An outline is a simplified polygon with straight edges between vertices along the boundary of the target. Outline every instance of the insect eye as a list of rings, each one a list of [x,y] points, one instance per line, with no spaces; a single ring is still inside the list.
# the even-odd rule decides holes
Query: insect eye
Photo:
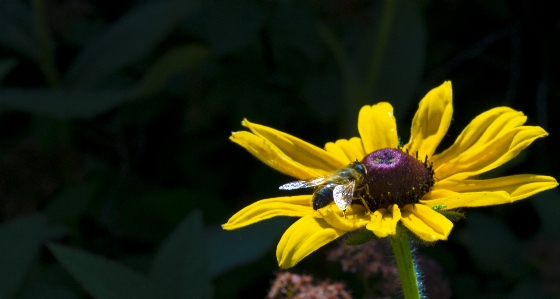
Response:
[[[358,162],[354,162],[353,165],[354,168],[364,174],[366,174],[366,170],[364,165]]]

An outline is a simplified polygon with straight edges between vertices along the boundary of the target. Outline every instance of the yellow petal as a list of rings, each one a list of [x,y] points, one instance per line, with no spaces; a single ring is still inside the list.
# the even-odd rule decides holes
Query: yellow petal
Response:
[[[435,199],[439,199],[448,197],[457,194],[457,192],[445,189],[438,189],[434,186],[432,190],[425,194],[421,199],[426,201]]]
[[[365,156],[365,151],[361,139],[356,137],[354,137],[349,140],[343,139],[338,140],[334,143],[330,142],[325,145],[325,150],[338,158],[340,162],[346,165],[352,162],[357,161],[361,161]]]
[[[396,122],[393,112],[393,107],[388,103],[383,102],[372,106],[365,106],[360,110],[358,120],[358,129],[363,142],[366,153],[370,153],[376,150],[384,148],[396,148],[398,145],[398,140]]]
[[[519,112],[507,107],[499,107],[487,111],[474,118],[471,122],[462,132],[456,140],[453,145],[441,153],[433,156],[431,160],[434,164],[434,169],[448,162],[462,153],[473,147],[479,147],[490,142],[508,132],[512,129],[520,126],[524,124],[527,118],[522,112]]]
[[[334,172],[336,170],[347,165],[340,161],[337,157],[320,148],[315,146],[300,139],[285,133],[268,127],[252,123],[251,123],[245,119],[242,124],[251,130],[254,134],[263,138],[269,141],[277,147],[281,151],[293,160],[309,168],[326,173]]]
[[[549,135],[541,127],[535,126],[521,126],[512,129],[506,132],[484,144],[470,147],[445,163],[435,168],[435,177],[441,180],[448,178],[458,179],[462,179],[474,176],[485,172],[495,168],[503,164],[517,156],[520,152],[532,143],[535,139]]]
[[[412,154],[418,152],[418,156],[423,159],[426,156],[431,157],[439,143],[447,132],[451,121],[453,111],[452,102],[452,90],[450,81],[446,81],[440,86],[431,90],[422,100],[419,105],[419,108],[413,119],[410,140],[404,147]]]
[[[421,204],[410,204],[403,207],[402,212],[402,223],[411,231],[423,240],[428,241],[446,240],[453,226],[452,222],[442,215],[431,209],[431,208]]]
[[[330,226],[327,222],[322,219],[316,219],[309,215],[300,219],[290,226],[283,235],[277,247],[276,255],[280,267],[286,269],[294,266],[301,260],[316,250],[346,233],[346,231],[337,229]]]
[[[312,196],[310,195],[302,195],[300,196],[271,198],[258,201],[242,209],[230,218],[227,223],[222,225],[222,228],[226,230],[231,230],[240,228],[264,220],[274,217],[281,216],[301,217],[315,213],[310,204]],[[315,217],[320,217],[317,213]]]
[[[325,150],[334,156],[339,160],[344,163],[349,164],[351,161],[347,154],[343,149],[344,148],[340,145],[343,143],[348,143],[348,140],[339,140],[335,143],[333,142],[329,142],[325,144]]]
[[[348,207],[346,211],[346,215],[337,207],[333,204],[330,204],[318,210],[319,213],[326,222],[333,227],[342,230],[347,231],[351,231],[359,229],[365,226],[369,223],[371,219],[370,215],[366,215],[366,211],[364,207],[360,205],[355,204]]]
[[[357,160],[360,161],[365,157],[367,153],[366,152],[362,141],[361,138],[355,137],[354,137],[349,140],[352,152],[355,156],[355,160],[350,161],[353,162]]]
[[[260,160],[267,165],[289,176],[299,179],[306,179],[327,174],[327,172],[321,169],[307,167],[289,157],[273,144],[269,141],[261,137],[245,131],[238,132],[233,132],[229,139],[243,147]]]
[[[494,205],[513,202],[508,193],[504,191],[497,191],[493,192],[474,192],[458,193],[444,198],[432,199],[426,199],[425,195],[419,202],[430,207],[437,205],[444,205],[448,209],[455,209],[465,207],[476,207]]]
[[[559,185],[553,177],[539,175],[523,174],[484,180],[474,180],[470,179],[460,180],[448,179],[440,181],[434,187],[435,190],[440,189],[445,189],[457,192],[495,191],[506,191],[510,196],[512,201],[523,199],[545,190],[551,189]]]
[[[375,211],[371,217],[371,223],[367,224],[366,228],[374,233],[378,238],[386,237],[389,235],[394,235],[396,232],[396,227],[398,222],[401,218],[401,212],[396,204],[391,206],[388,210],[384,208]]]

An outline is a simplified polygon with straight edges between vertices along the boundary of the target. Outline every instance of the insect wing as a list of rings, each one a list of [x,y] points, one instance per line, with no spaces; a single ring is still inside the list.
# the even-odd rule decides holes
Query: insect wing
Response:
[[[292,190],[306,188],[314,187],[322,184],[326,182],[330,176],[321,176],[323,177],[318,177],[306,180],[300,180],[287,183],[279,187],[280,190]]]
[[[333,199],[336,205],[343,211],[345,211],[352,201],[355,184],[355,180],[350,180],[348,183],[344,184],[336,185],[334,189],[333,190]]]

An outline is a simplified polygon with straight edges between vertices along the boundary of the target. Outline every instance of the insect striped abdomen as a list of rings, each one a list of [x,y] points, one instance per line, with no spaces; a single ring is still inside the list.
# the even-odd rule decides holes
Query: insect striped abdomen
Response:
[[[329,204],[333,201],[333,189],[335,185],[331,183],[318,187],[318,189],[314,192],[312,202],[314,211],[315,210],[317,210]]]

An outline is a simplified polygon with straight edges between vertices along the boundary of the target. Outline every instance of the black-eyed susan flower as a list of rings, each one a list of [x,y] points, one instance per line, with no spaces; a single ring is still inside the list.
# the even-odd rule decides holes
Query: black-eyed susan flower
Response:
[[[294,178],[302,180],[330,174],[355,161],[360,161],[368,170],[359,195],[362,200],[355,200],[344,212],[333,203],[314,211],[312,205],[312,195],[289,196],[260,200],[236,213],[222,228],[229,230],[237,229],[259,221],[278,216],[302,217],[286,230],[277,247],[277,260],[282,269],[292,267],[302,259],[324,245],[348,233],[365,227],[379,237],[396,235],[398,221],[424,241],[446,240],[453,226],[452,222],[437,211],[511,203],[559,185],[554,178],[547,176],[526,174],[487,179],[476,179],[476,177],[509,161],[538,138],[547,136],[547,132],[539,126],[523,126],[527,118],[522,113],[507,107],[494,108],[479,115],[468,125],[448,149],[436,153],[436,149],[449,127],[453,114],[451,82],[446,82],[440,86],[430,91],[422,100],[412,122],[411,137],[407,144],[399,146],[396,124],[392,106],[388,103],[365,106],[359,111],[358,128],[361,139],[356,137],[327,143],[323,149],[280,131],[244,120],[242,124],[251,131],[234,132],[230,139],[243,147],[267,165]]]

